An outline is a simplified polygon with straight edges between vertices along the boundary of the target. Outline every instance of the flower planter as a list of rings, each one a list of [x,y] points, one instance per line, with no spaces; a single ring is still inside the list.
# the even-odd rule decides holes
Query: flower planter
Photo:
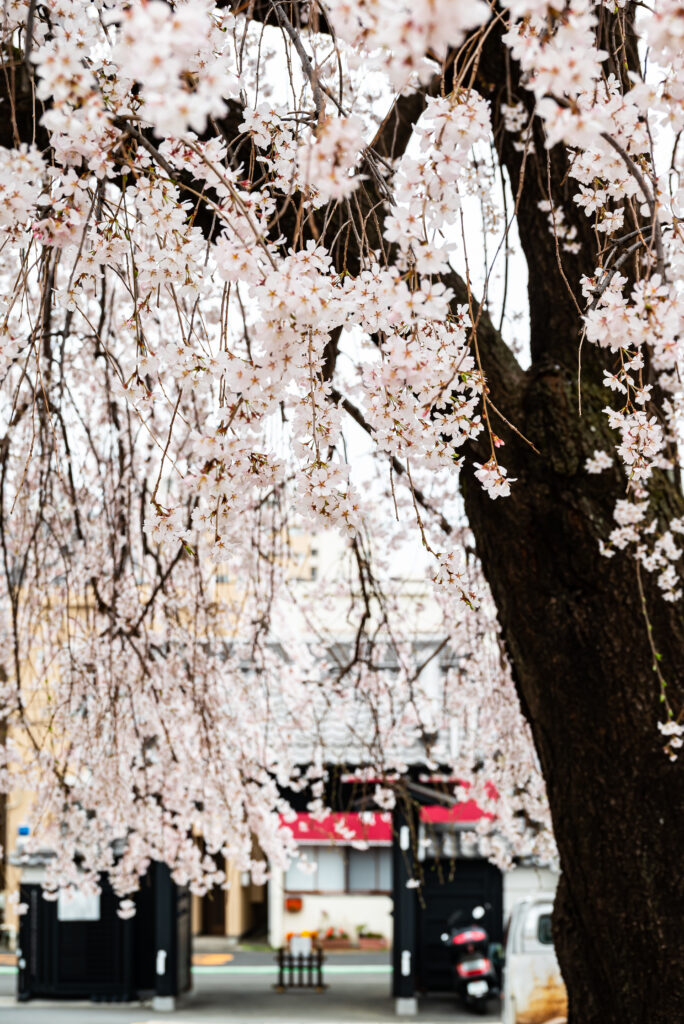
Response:
[[[321,938],[318,943],[323,950],[346,950],[352,948],[352,944],[350,939],[336,938],[329,939]]]
[[[388,942],[386,938],[382,937],[369,937],[359,936],[358,941],[358,947],[360,950],[377,951],[387,950],[388,946]]]

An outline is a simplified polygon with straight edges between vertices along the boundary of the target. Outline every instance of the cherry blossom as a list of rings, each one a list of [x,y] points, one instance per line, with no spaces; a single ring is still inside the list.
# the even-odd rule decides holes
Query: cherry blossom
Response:
[[[522,163],[560,145],[568,154],[567,191],[528,206],[565,273],[590,246],[589,258],[567,281],[592,361],[590,386],[604,396],[604,435],[576,459],[597,490],[619,476],[623,488],[599,547],[654,576],[665,601],[681,600],[681,519],[669,519],[655,499],[659,474],[676,472],[682,437],[683,238],[681,9],[667,0],[641,12],[641,42],[651,48],[648,65],[624,75],[607,49],[602,22],[624,8],[575,0],[561,10],[543,0],[510,0],[498,13],[508,54],[522,68],[521,89],[491,104],[478,89],[477,63],[494,15],[482,0],[331,0],[295,23],[282,12],[261,26],[210,1],[6,4],[3,45],[17,52],[16,78],[40,106],[32,137],[21,139],[18,122],[0,153],[0,344],[4,528],[0,690],[9,739],[0,756],[0,784],[33,792],[31,849],[53,848],[45,895],[110,874],[126,919],[132,894],[153,858],[165,860],[194,893],[228,883],[216,860],[221,853],[259,881],[297,855],[284,789],[305,791],[313,813],[323,815],[329,765],[356,767],[380,809],[394,807],[411,760],[464,783],[488,816],[477,828],[480,847],[502,866],[527,853],[551,862],[555,855],[543,782],[457,489],[466,474],[501,504],[527,481],[505,457],[512,424],[501,415],[477,338],[496,320],[508,327],[494,284],[499,253],[509,254],[521,196],[499,181],[493,145],[512,145]],[[682,747],[679,713],[665,702],[662,736],[670,758]],[[474,246],[467,224],[478,203],[484,240]],[[413,129],[404,141],[402,111],[410,103]]]

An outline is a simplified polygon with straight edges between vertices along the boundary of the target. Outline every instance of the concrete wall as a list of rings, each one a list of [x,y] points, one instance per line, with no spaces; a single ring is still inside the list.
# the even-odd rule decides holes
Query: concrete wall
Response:
[[[540,892],[555,892],[558,880],[558,874],[547,868],[525,867],[518,867],[505,873],[503,885],[504,909],[504,923],[508,920],[513,906],[519,900]]]
[[[381,933],[391,940],[392,932],[392,899],[385,895],[349,894],[301,894],[302,910],[297,913],[288,913],[284,908],[285,893],[283,885],[284,877],[282,872],[274,871],[268,888],[269,910],[269,943],[276,948],[281,945],[287,933],[308,930],[322,931],[332,926],[348,931],[351,937],[355,937],[357,924],[365,924],[368,930]],[[542,891],[555,892],[559,875],[547,868],[519,867],[504,874],[503,886],[504,922],[508,920],[512,908],[518,900]]]
[[[269,885],[269,943],[276,947],[283,945],[286,933],[314,930],[321,932],[333,927],[347,931],[351,938],[355,940],[357,926],[362,925],[369,931],[381,934],[391,941],[392,935],[392,898],[385,894],[343,893],[296,893],[302,900],[302,910],[293,914],[284,909],[285,894],[283,887],[283,873],[275,870]]]
[[[283,912],[283,920],[284,934],[291,931],[314,930],[324,932],[331,927],[339,928],[347,932],[352,939],[356,938],[357,926],[364,925],[366,930],[381,934],[389,940],[392,935],[392,900],[390,896],[382,894],[334,894],[316,893],[302,895],[302,910],[296,913]]]

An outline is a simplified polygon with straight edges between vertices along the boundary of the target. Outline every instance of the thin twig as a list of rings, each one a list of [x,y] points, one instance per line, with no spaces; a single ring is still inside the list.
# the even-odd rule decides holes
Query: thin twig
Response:
[[[331,391],[331,398],[340,405],[365,432],[372,436],[372,428],[365,418],[361,410],[348,399],[342,395],[340,391],[333,387]],[[454,533],[454,527],[448,521],[441,512],[436,509],[420,489],[412,485],[411,490],[416,502],[422,506],[427,512],[436,517],[440,529],[447,535]],[[408,475],[408,470],[396,456],[391,456],[392,469],[399,475]]]
[[[323,106],[323,94],[317,73],[303,45],[299,34],[281,9],[278,0],[269,0],[270,5],[280,25],[290,38],[296,50],[301,62],[303,70],[311,85],[317,122],[319,120]]]

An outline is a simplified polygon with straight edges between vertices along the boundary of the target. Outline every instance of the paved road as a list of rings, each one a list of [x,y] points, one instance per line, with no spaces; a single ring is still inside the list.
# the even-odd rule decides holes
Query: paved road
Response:
[[[397,1023],[389,993],[390,967],[387,955],[372,956],[361,954],[329,955],[325,975],[329,987],[323,994],[312,991],[278,993],[272,988],[277,976],[270,954],[236,952],[227,964],[204,964],[193,967],[193,991],[175,1013],[154,1013],[150,1006],[32,1001],[18,1005],[14,999],[15,975],[12,966],[0,966],[0,1024],[257,1024],[361,1024]],[[492,1003],[493,1013],[486,1017],[475,1017],[455,1007],[453,997],[422,999],[418,1019],[421,1024],[436,1024],[448,1021],[460,1024],[470,1021],[499,1022],[498,1007]]]

